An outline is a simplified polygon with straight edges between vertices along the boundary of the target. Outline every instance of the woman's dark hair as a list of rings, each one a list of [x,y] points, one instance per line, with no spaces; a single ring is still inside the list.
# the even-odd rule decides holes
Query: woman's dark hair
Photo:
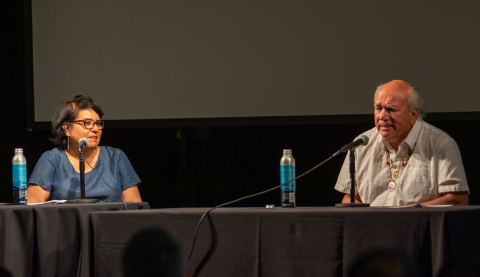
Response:
[[[52,132],[53,136],[50,140],[58,147],[63,149],[67,148],[67,137],[64,130],[62,126],[66,124],[70,125],[69,121],[75,120],[77,115],[80,110],[84,110],[90,108],[97,113],[101,120],[104,113],[99,105],[95,103],[91,96],[87,95],[78,94],[68,99],[58,107],[57,111],[52,121]]]

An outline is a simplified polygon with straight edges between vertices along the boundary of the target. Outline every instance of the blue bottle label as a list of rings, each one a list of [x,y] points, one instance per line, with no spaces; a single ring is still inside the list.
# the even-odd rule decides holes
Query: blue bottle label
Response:
[[[13,188],[14,204],[26,205],[27,201],[27,177],[26,164],[16,164],[18,165],[13,164],[12,168],[13,184]]]
[[[19,188],[26,189],[27,187],[27,178],[26,164],[16,164],[18,165],[13,165],[13,184],[14,188]]]
[[[282,184],[291,180],[295,178],[295,167],[292,165],[288,165],[284,166],[280,166],[280,183]],[[296,180],[285,185],[281,186],[281,190],[291,192],[295,191],[295,184]]]
[[[296,188],[295,183],[297,181],[293,181],[289,183],[281,186],[281,207],[284,208],[294,208],[296,205],[295,196],[295,192]],[[295,178],[295,167],[292,165],[288,165],[284,166],[280,166],[280,170],[281,176],[280,180],[281,184],[283,184]]]

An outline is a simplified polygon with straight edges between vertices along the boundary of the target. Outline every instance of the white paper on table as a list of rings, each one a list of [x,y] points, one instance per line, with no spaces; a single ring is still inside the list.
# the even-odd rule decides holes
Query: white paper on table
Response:
[[[27,203],[27,205],[34,205],[51,204],[58,204],[65,203],[68,201],[66,200],[52,200],[45,202],[31,203]]]
[[[425,205],[418,203],[416,204],[415,204],[404,206],[370,206],[373,208],[392,208],[396,209],[407,208],[441,208],[453,206],[452,204],[444,205]]]

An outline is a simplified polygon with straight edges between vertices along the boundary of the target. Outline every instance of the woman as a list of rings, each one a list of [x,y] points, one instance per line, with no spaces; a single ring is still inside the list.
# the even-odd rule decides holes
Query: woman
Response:
[[[95,198],[103,202],[122,202],[119,193],[126,202],[142,202],[137,185],[141,182],[123,151],[115,148],[99,145],[104,125],[102,118],[103,112],[89,95],[76,95],[61,105],[52,121],[53,143],[57,147],[44,153],[38,161],[30,178],[27,190],[27,199],[28,203],[44,202],[48,200],[59,200],[80,198],[80,175],[78,142],[82,138],[87,138],[89,143],[83,149],[85,161],[85,194],[87,198]],[[98,176],[94,171],[98,172],[102,177]],[[112,187],[107,186],[105,182]]]

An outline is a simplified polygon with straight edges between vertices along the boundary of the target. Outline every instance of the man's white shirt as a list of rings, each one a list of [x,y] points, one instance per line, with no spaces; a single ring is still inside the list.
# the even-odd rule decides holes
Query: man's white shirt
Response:
[[[425,202],[440,197],[441,193],[469,191],[465,173],[459,149],[456,143],[449,135],[419,118],[411,129],[409,134],[399,146],[397,153],[386,140],[381,136],[376,127],[362,134],[368,136],[370,140],[369,145],[355,149],[356,183],[356,191],[363,203],[369,203],[373,206],[398,206]],[[412,155],[406,166],[400,170],[394,191],[390,192],[387,187],[390,181],[386,159],[384,155],[384,145],[388,149],[392,162],[398,165],[413,148]],[[349,153],[347,154],[334,189],[350,195]]]

